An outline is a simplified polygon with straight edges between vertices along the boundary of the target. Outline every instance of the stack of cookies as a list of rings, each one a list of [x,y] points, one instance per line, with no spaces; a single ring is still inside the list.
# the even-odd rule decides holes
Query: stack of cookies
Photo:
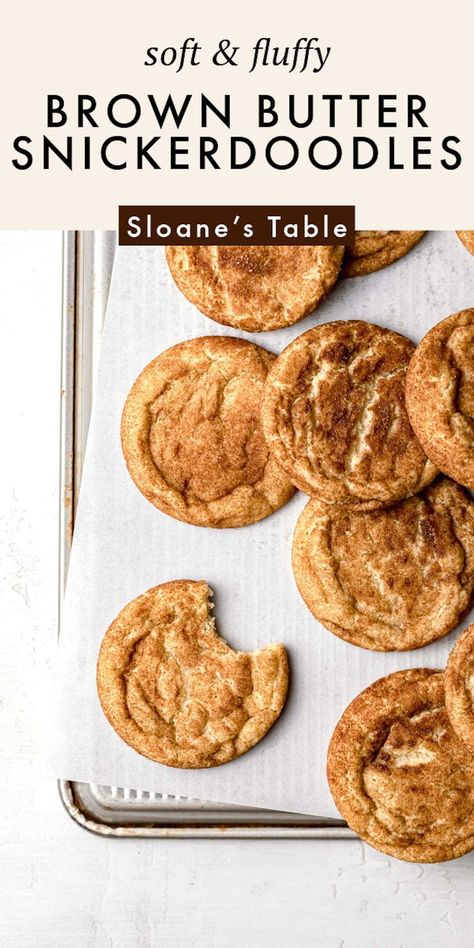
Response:
[[[122,446],[129,473],[144,497],[167,515],[201,528],[237,528],[257,522],[281,508],[298,488],[310,497],[295,528],[292,559],[297,587],[312,613],[326,629],[356,646],[381,651],[415,649],[451,632],[471,605],[474,595],[474,503],[464,488],[474,486],[474,309],[444,319],[418,346],[392,330],[357,319],[321,324],[298,336],[278,357],[254,343],[237,337],[207,336],[182,342],[157,356],[140,374],[127,397],[122,420]],[[105,714],[117,733],[137,752],[173,767],[208,767],[227,762],[256,745],[284,709],[288,680],[288,657],[282,644],[251,653],[234,652],[215,632],[208,584],[182,580],[155,587],[126,606],[106,632],[98,659],[98,692]],[[474,819],[468,805],[474,792],[474,770],[453,710],[445,711],[443,674],[422,669],[389,676],[360,695],[341,718],[331,744],[328,769],[330,786],[341,814],[370,843],[403,859],[449,859],[474,847]],[[384,267],[410,251],[424,232],[359,232],[348,249],[325,247],[169,247],[167,261],[180,291],[208,317],[236,329],[256,332],[290,326],[315,309],[341,276],[359,276]],[[474,720],[465,685],[456,705]],[[439,794],[445,795],[443,813],[432,827]]]

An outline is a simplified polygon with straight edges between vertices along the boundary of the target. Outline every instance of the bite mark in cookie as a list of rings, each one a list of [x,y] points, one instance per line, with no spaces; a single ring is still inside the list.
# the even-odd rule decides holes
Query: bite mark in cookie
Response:
[[[97,685],[99,698],[106,717],[119,736],[138,753],[168,766],[184,768],[207,768],[227,762],[243,754],[261,740],[279,716],[285,703],[288,683],[288,661],[284,645],[272,645],[249,653],[233,651],[217,634],[214,621],[210,614],[210,589],[206,583],[181,580],[155,587],[126,605],[109,627],[102,642],[97,665]]]

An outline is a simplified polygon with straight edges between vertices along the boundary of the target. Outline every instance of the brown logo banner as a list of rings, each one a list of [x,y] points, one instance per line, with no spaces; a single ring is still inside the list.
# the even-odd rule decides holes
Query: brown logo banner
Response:
[[[355,225],[355,206],[160,206],[119,206],[119,245],[189,245],[334,245],[349,244],[353,242]]]

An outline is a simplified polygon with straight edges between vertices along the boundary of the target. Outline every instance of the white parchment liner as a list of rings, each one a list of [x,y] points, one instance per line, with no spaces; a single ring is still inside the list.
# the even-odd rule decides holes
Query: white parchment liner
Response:
[[[325,777],[327,745],[335,723],[350,700],[370,682],[396,669],[421,666],[442,667],[460,629],[438,642],[409,653],[375,653],[344,643],[318,624],[300,599],[292,574],[290,556],[293,528],[307,497],[300,493],[284,508],[255,526],[231,530],[204,529],[177,522],[154,508],[141,496],[128,475],[121,451],[119,432],[122,407],[130,386],[143,367],[161,351],[179,341],[202,335],[240,335],[236,330],[220,326],[203,316],[182,297],[169,275],[161,248],[119,248],[115,263],[69,573],[57,668],[51,764],[59,777],[100,784],[123,786],[229,803],[281,809],[329,817],[338,816]],[[123,605],[153,585],[177,578],[206,579],[214,590],[218,630],[235,649],[248,650],[279,640],[289,648],[292,687],[282,716],[263,741],[237,761],[208,770],[188,771],[169,768],[145,759],[124,744],[106,721],[96,695],[95,674],[97,654],[104,631]],[[310,326],[336,319],[364,319],[398,330],[416,341],[442,317],[474,304],[474,261],[452,232],[429,233],[408,256],[374,275],[343,281],[316,313],[288,330],[244,336],[277,353]]]

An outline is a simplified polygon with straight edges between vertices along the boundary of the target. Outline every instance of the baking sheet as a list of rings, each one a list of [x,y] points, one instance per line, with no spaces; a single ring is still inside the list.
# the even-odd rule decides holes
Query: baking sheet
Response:
[[[183,339],[201,335],[237,335],[237,331],[218,326],[197,312],[179,293],[168,274],[162,250],[155,248],[118,248],[106,319],[100,367],[71,558],[57,666],[51,764],[57,776],[78,781],[127,786],[251,806],[275,808],[327,817],[337,816],[325,779],[326,747],[335,722],[351,698],[374,679],[399,668],[442,665],[457,633],[413,653],[388,654],[370,653],[343,642],[317,624],[300,599],[292,576],[290,558],[292,531],[306,498],[299,493],[285,508],[258,524],[237,530],[208,530],[176,522],[151,506],[132,484],[121,455],[119,432],[121,411],[128,389],[143,366],[162,350]],[[283,641],[289,650],[292,676],[290,695],[281,719],[258,746],[235,762],[206,771],[178,771],[146,760],[124,745],[102,716],[95,689],[95,662],[103,633],[122,605],[149,587],[174,578],[205,578],[214,589],[219,632],[236,648],[249,650],[273,641]],[[316,313],[292,328],[272,333],[242,335],[276,352],[311,325],[333,319],[362,318],[397,329],[416,340],[441,317],[473,303],[474,261],[452,233],[431,233],[406,258],[377,274],[341,283]]]

